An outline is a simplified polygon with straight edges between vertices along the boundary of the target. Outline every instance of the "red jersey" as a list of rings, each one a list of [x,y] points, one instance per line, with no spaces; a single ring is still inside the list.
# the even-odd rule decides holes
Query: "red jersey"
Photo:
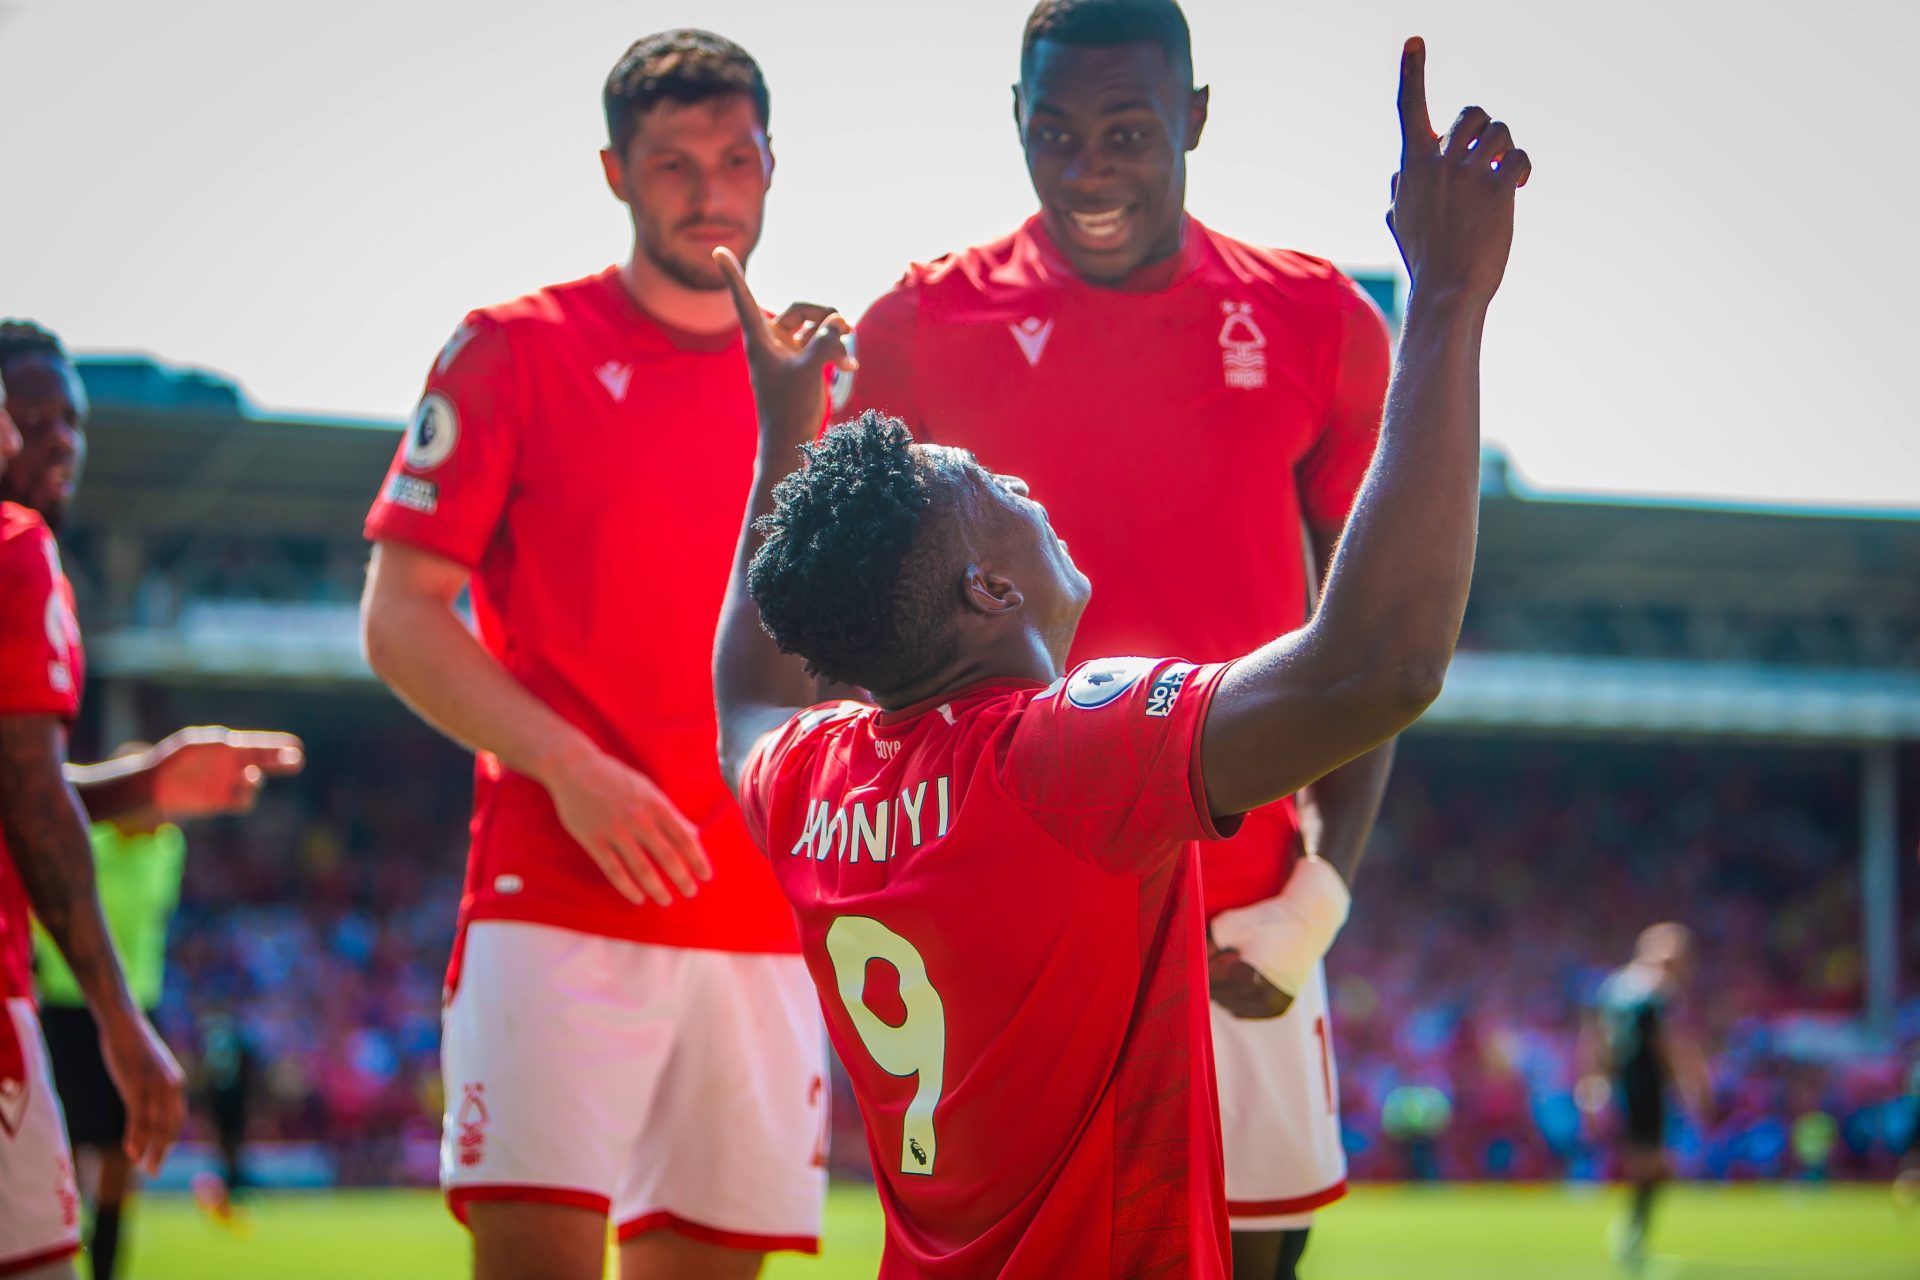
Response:
[[[565,829],[545,788],[483,752],[477,760],[470,854],[460,920],[521,920],[649,943],[733,951],[793,952],[794,922],[719,773],[711,667],[713,637],[752,476],[758,430],[739,333],[705,337],[670,330],[641,310],[611,269],[469,315],[438,358],[417,411],[366,522],[367,538],[406,543],[466,565],[479,641],[529,691],[613,756],[648,775],[698,829],[715,874],[694,898],[663,906],[627,902]]]
[[[1199,729],[1223,668],[1127,657],[1086,664],[1053,685],[995,681],[894,713],[846,702],[813,708],[758,743],[742,782],[743,806],[800,921],[802,951],[820,993],[830,1035],[858,1096],[887,1223],[882,1277],[1226,1276],[1228,1243],[1195,840],[1219,838],[1200,780]]]
[[[0,715],[53,715],[70,724],[78,715],[84,678],[84,657],[71,586],[63,571],[54,537],[37,512],[10,502],[0,502]],[[0,998],[33,997],[29,905],[22,880],[0,832]]]
[[[1181,254],[1139,273],[1120,290],[1088,285],[1056,249],[1037,215],[1010,237],[911,268],[856,326],[860,372],[837,388],[836,422],[871,407],[902,418],[919,440],[969,448],[991,469],[1025,478],[1096,587],[1073,650],[1076,655],[1177,652],[1202,661],[1227,661],[1305,623],[1310,605],[1302,527],[1340,528],[1373,453],[1391,364],[1385,325],[1366,296],[1325,260],[1249,246],[1188,220]],[[1283,885],[1297,839],[1290,802],[1250,815],[1240,836],[1205,853],[1208,914],[1273,896]]]

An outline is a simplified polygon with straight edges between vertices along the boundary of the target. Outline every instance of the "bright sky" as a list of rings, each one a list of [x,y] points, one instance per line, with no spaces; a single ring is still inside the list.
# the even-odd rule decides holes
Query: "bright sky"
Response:
[[[263,406],[396,420],[409,412],[427,365],[464,310],[605,266],[628,251],[627,222],[600,179],[600,82],[625,45],[648,30],[695,23],[734,37],[756,54],[770,78],[778,174],[753,277],[764,300],[804,295],[858,312],[910,261],[1004,234],[1033,208],[1009,109],[1026,0],[639,3],[335,1],[325,4],[0,2],[0,161],[6,211],[0,312],[38,318],[80,350],[135,350],[232,375]],[[1494,0],[1324,2],[1189,0],[1198,76],[1213,85],[1212,121],[1191,169],[1189,208],[1220,231],[1365,267],[1398,261],[1381,218],[1398,147],[1392,97],[1400,39],[1428,37],[1433,115],[1443,120],[1471,98],[1508,121],[1535,161],[1509,272],[1486,336],[1485,427],[1527,480],[1546,488],[1914,507],[1920,504],[1920,439],[1908,387],[1919,329],[1909,309],[1920,193],[1912,90],[1920,62],[1920,3],[1763,5],[1631,0],[1600,6]]]

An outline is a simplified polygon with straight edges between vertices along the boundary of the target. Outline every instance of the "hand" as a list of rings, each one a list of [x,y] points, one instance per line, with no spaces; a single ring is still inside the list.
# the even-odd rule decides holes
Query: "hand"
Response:
[[[1209,935],[1208,940],[1208,962],[1210,997],[1234,1016],[1246,1019],[1275,1019],[1287,1012],[1294,998],[1268,982],[1232,948],[1218,948]]]
[[[122,1146],[130,1161],[150,1175],[156,1175],[167,1152],[183,1126],[185,1111],[182,1069],[145,1017],[132,1010],[115,1016],[98,1018],[101,1045],[107,1070],[124,1103],[128,1118]]]
[[[813,439],[825,418],[827,398],[825,371],[830,367],[851,373],[859,366],[844,342],[852,327],[835,311],[815,304],[795,303],[775,321],[768,321],[748,286],[738,259],[724,246],[713,251],[734,301],[742,332],[762,430],[762,456],[791,444],[794,448]]]
[[[147,767],[152,770],[152,805],[163,818],[175,820],[250,811],[266,778],[296,775],[304,768],[304,748],[299,738],[286,733],[234,731],[220,726],[197,726],[176,731],[152,749]]]
[[[1393,203],[1387,219],[1399,246],[1415,291],[1459,292],[1476,301],[1490,300],[1501,281],[1512,243],[1514,192],[1527,181],[1532,166],[1525,152],[1515,147],[1508,127],[1474,105],[1462,110],[1443,141],[1435,136],[1428,113],[1424,82],[1425,44],[1417,37],[1407,40],[1401,62],[1399,104],[1402,138],[1401,169],[1392,182]]]
[[[698,893],[698,883],[712,879],[712,867],[693,826],[651,779],[594,748],[559,769],[547,785],[564,828],[579,842],[617,890],[631,902],[670,905],[675,901],[667,880],[687,899]]]

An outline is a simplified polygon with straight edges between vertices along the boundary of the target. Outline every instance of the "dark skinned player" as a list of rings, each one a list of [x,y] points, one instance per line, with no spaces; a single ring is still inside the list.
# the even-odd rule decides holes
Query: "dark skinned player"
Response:
[[[1031,483],[1074,537],[1077,558],[1102,585],[1078,633],[1074,659],[1121,653],[1177,653],[1222,662],[1303,623],[1375,444],[1390,363],[1385,325],[1365,295],[1323,259],[1244,243],[1203,225],[1186,210],[1186,168],[1208,121],[1209,89],[1195,86],[1188,25],[1174,0],[1041,0],[1025,26],[1013,113],[1039,210],[1013,235],[918,266],[866,312],[856,333],[861,372],[836,388],[846,416],[870,407],[901,418],[919,440],[965,447]],[[1234,838],[1206,847],[1204,893],[1213,941],[1213,1028],[1237,1269],[1259,1280],[1291,1274],[1315,1212],[1346,1192],[1323,956],[1346,916],[1352,879],[1381,801],[1393,750],[1388,743],[1245,821]]]
[[[1391,220],[1413,281],[1400,361],[1380,443],[1311,621],[1230,661],[1206,666],[1159,657],[1067,662],[1092,587],[1025,484],[961,449],[914,443],[900,422],[870,412],[806,448],[803,468],[780,478],[821,417],[820,371],[848,365],[839,317],[794,329],[769,324],[729,263],[760,412],[760,458],[714,657],[723,766],[800,922],[802,949],[863,1112],[888,1229],[882,1276],[1226,1275],[1231,1254],[1213,1074],[1197,842],[1390,740],[1437,696],[1456,639],[1471,574],[1477,509],[1479,334],[1511,246],[1513,194],[1530,169],[1504,125],[1469,107],[1440,141],[1427,121],[1421,43],[1410,40],[1402,60],[1403,158]],[[812,676],[870,690],[873,702],[808,703]]]
[[[216,726],[182,730],[145,752],[79,769],[67,763],[67,738],[84,683],[84,660],[70,586],[61,570],[55,537],[78,483],[85,457],[86,396],[77,372],[55,336],[25,322],[0,323],[0,385],[19,448],[0,475],[0,1008],[0,1274],[69,1277],[80,1242],[74,1167],[33,998],[28,911],[39,919],[66,960],[97,1024],[102,1064],[127,1107],[121,1154],[130,1165],[154,1172],[185,1115],[180,1070],[130,993],[100,909],[87,819],[155,815],[178,818],[244,811],[267,776],[297,772],[303,762],[299,740],[283,734],[237,734]],[[95,1221],[96,1258],[111,1268],[119,1221],[112,1212]]]

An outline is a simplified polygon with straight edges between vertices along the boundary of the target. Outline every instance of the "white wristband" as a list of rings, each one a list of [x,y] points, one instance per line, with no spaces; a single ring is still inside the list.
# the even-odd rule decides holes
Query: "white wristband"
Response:
[[[1308,856],[1298,861],[1281,893],[1275,898],[1218,913],[1209,924],[1216,945],[1235,951],[1271,984],[1291,996],[1297,996],[1331,946],[1350,913],[1351,893],[1337,871],[1323,859]]]

